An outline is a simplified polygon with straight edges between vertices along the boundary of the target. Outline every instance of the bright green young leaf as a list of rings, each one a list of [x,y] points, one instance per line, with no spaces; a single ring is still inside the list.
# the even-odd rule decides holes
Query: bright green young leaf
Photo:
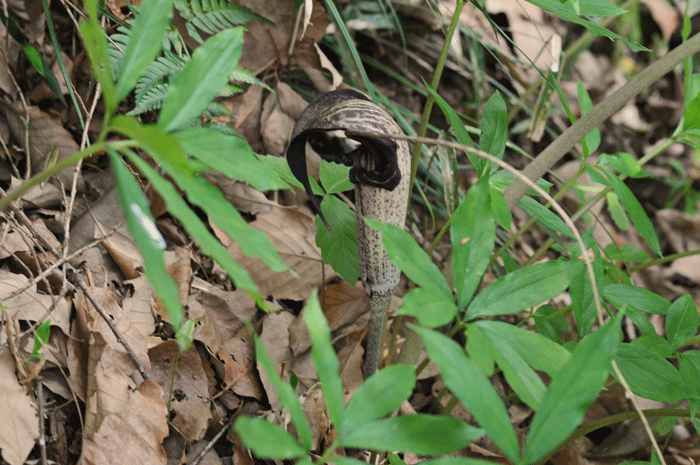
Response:
[[[496,280],[477,295],[468,308],[465,317],[468,320],[481,316],[490,316],[516,313],[539,304],[556,296],[562,292],[570,285],[572,278],[576,275],[579,268],[584,263],[574,260],[558,259],[536,264],[527,268],[516,270]]]
[[[96,19],[89,22],[84,21],[80,23],[79,30],[88,56],[90,60],[92,71],[95,77],[100,84],[106,107],[105,114],[110,116],[114,114],[117,104],[114,83],[111,73],[106,36],[104,29],[100,26]],[[86,5],[95,5],[95,2],[86,2]]]
[[[635,226],[638,232],[645,240],[651,249],[662,257],[659,241],[653,226],[640,203],[628,187],[615,175],[606,169],[601,168],[613,189],[618,196],[627,213]]]
[[[643,312],[655,314],[666,315],[671,305],[670,301],[646,289],[627,284],[611,284],[604,287],[603,292],[603,297],[611,302],[620,309],[626,306],[632,307]]]
[[[130,38],[126,49],[121,74],[118,78],[116,93],[117,102],[123,100],[134,87],[138,80],[153,61],[161,49],[166,29],[172,16],[173,5],[171,0],[150,0],[142,2],[131,29]]]
[[[443,275],[432,261],[428,255],[404,229],[393,225],[364,218],[367,224],[381,233],[383,244],[392,262],[398,267],[414,282],[422,287],[436,290],[446,294],[451,294],[451,289]]]
[[[605,247],[605,256],[610,260],[629,262],[641,262],[651,259],[650,255],[645,251],[627,243],[623,244],[619,247],[613,243],[612,243]]]
[[[629,229],[629,220],[626,212],[620,201],[619,196],[614,192],[608,192],[605,196],[608,211],[618,229],[625,231]]]
[[[197,321],[187,318],[183,323],[180,328],[176,332],[175,337],[180,353],[184,352],[190,348],[193,342],[194,338],[194,332]]]
[[[252,332],[255,345],[255,350],[257,361],[263,369],[268,379],[277,391],[280,403],[285,407],[290,414],[301,443],[304,448],[308,450],[311,446],[312,440],[311,430],[297,395],[292,387],[281,379],[272,361],[266,352],[264,347],[259,338],[254,332]]]
[[[688,398],[685,389],[685,383],[681,375],[670,362],[650,350],[634,347],[628,344],[622,344],[619,349],[616,361],[632,392],[642,397],[663,402],[675,402]]]
[[[245,445],[252,450],[257,457],[267,459],[276,459],[287,460],[308,455],[309,451],[299,444],[294,437],[279,426],[270,423],[264,419],[241,416],[236,421],[234,428]]]
[[[518,203],[518,206],[526,212],[530,216],[534,217],[546,227],[550,228],[560,234],[573,239],[574,235],[564,221],[554,213],[543,205],[531,197],[527,196],[523,196]]]
[[[172,278],[166,273],[163,252],[165,248],[165,241],[156,226],[149,209],[147,200],[136,180],[117,153],[109,151],[110,159],[117,186],[120,202],[126,218],[128,229],[136,243],[144,262],[144,272],[149,282],[165,305],[172,324],[178,330],[182,321],[183,311],[179,299],[178,290]]]
[[[519,445],[508,414],[499,396],[486,376],[473,361],[468,358],[463,350],[456,342],[437,332],[422,328],[415,328],[423,339],[429,358],[438,365],[445,383],[456,397],[467,407],[479,424],[513,463],[519,463]]]
[[[446,324],[453,320],[457,315],[459,310],[455,303],[452,294],[440,292],[432,288],[424,288],[420,287],[413,289],[404,296],[402,305],[397,313],[416,317],[421,325],[428,327],[438,327]]]
[[[700,94],[694,97],[688,104],[684,114],[683,122],[684,130],[700,129]]]
[[[307,302],[305,313],[305,322],[308,327],[312,343],[312,356],[316,369],[331,420],[335,424],[343,424],[343,388],[339,374],[339,366],[336,354],[331,344],[330,329],[320,306],[315,290]]]
[[[236,286],[246,290],[255,298],[259,305],[263,305],[262,299],[258,293],[258,288],[245,269],[234,261],[219,240],[214,237],[208,228],[183,199],[173,185],[167,181],[142,159],[132,152],[125,152],[131,161],[149,180],[162,197],[172,215],[179,219],[187,232],[196,239],[201,248],[202,252],[210,256],[226,270]]]
[[[665,322],[666,336],[672,348],[677,349],[682,346],[692,337],[696,334],[700,325],[700,318],[696,307],[690,295],[686,294],[677,299],[670,307],[667,314]]]
[[[26,363],[28,366],[33,358],[40,359],[44,356],[38,352],[42,349],[42,348],[48,341],[50,334],[50,327],[51,323],[49,318],[36,328],[34,338],[34,343],[32,352],[29,357]]]
[[[495,223],[490,206],[490,189],[488,175],[483,175],[470,189],[453,216],[453,220],[450,230],[452,245],[454,278],[457,291],[459,309],[464,309],[475,293],[488,266],[490,257],[494,247],[495,239]]]
[[[360,275],[357,242],[356,215],[352,212],[347,204],[334,196],[328,194],[321,203],[321,208],[334,233],[328,230],[318,216],[315,220],[318,231],[316,237],[316,244],[321,250],[324,263],[330,264],[337,273],[349,283],[354,284]]]
[[[354,184],[349,179],[349,175],[350,167],[345,165],[322,160],[319,171],[320,180],[325,190],[330,194],[348,191],[354,189]]]
[[[68,106],[60,86],[59,82],[50,65],[32,44],[28,43],[23,43],[22,48],[23,52],[37,72],[41,75],[44,80],[56,97],[66,106]]]
[[[622,314],[618,314],[602,327],[582,340],[573,352],[569,361],[554,377],[535,414],[528,434],[523,455],[522,463],[536,463],[553,451],[576,429],[583,418],[586,411],[595,400],[608,376],[611,360],[619,343],[620,337],[619,325]]]
[[[484,434],[483,430],[478,429],[455,417],[423,414],[413,414],[377,420],[367,423],[361,428],[357,428],[344,437],[340,438],[339,444],[344,447],[375,450],[389,450],[426,455],[435,455],[448,453],[464,448]]]
[[[243,42],[243,28],[238,27],[233,29],[225,29],[210,38],[193,52],[191,59],[174,79],[170,86],[169,94],[163,104],[158,123],[165,131],[171,131],[198,117],[218,94],[227,82],[229,75],[236,65],[240,56]]]
[[[612,154],[601,154],[597,162],[597,166],[606,166],[615,170],[629,177],[638,178],[648,177],[650,175],[633,156],[625,152],[619,152]]]
[[[410,396],[415,385],[415,367],[406,365],[391,365],[379,371],[367,379],[355,393],[348,403],[342,421],[337,427],[341,435],[348,433],[357,428],[361,428],[367,423],[387,415],[399,408],[404,401]]]
[[[565,348],[542,335],[513,325],[497,321],[482,320],[474,323],[474,325],[480,327],[486,336],[497,346],[502,343],[509,346],[529,364],[537,370],[545,372],[552,378],[569,360],[571,355]]]
[[[580,80],[578,80],[577,88],[578,98],[581,110],[581,114],[584,115],[590,111],[594,107],[588,93]],[[595,152],[599,146],[601,141],[600,132],[598,128],[593,128],[584,138],[588,151],[587,155]]]
[[[489,99],[484,108],[480,126],[481,132],[479,143],[479,148],[483,151],[488,153],[498,158],[502,158],[506,145],[508,133],[508,117],[506,105],[500,93],[496,91]]]
[[[184,151],[191,155],[201,162],[222,173],[230,178],[246,182],[258,190],[263,191],[289,188],[288,183],[284,181],[273,167],[259,159],[246,142],[241,138],[207,127],[195,127],[172,133],[179,142]]]

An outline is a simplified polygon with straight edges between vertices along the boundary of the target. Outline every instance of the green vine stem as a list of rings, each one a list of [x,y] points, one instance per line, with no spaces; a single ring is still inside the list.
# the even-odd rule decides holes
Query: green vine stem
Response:
[[[700,34],[695,34],[693,37],[650,65],[635,76],[618,90],[597,105],[589,112],[566,130],[526,167],[523,174],[531,180],[538,180],[593,129],[597,127],[621,108],[626,102],[667,73],[685,59],[700,51]],[[511,209],[523,197],[529,188],[521,179],[517,179],[504,191],[504,196]]]

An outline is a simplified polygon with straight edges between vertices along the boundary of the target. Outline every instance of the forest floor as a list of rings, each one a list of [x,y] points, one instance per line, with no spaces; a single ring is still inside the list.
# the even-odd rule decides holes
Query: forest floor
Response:
[[[167,315],[141,274],[142,260],[126,229],[106,154],[97,154],[32,189],[0,216],[0,300],[5,310],[0,321],[0,463],[39,463],[43,449],[51,463],[118,463],[190,463],[223,431],[200,463],[249,465],[255,461],[229,427],[238,415],[261,415],[278,424],[288,422],[272,387],[256,366],[252,340],[243,321],[250,319],[282,377],[295,373],[314,436],[314,449],[321,453],[331,434],[310,356],[310,340],[300,312],[313,289],[323,288],[322,306],[331,327],[346,396],[350,397],[362,382],[363,339],[368,318],[368,302],[360,284],[343,282],[321,259],[313,214],[298,191],[259,192],[246,184],[215,175],[210,177],[254,228],[265,233],[295,274],[271,271],[210,224],[233,258],[247,269],[274,313],[263,313],[245,291],[234,288],[226,273],[194,244],[151,187],[144,184],[158,228],[167,241],[166,263],[190,318],[197,320],[192,348],[179,357],[170,404],[166,403],[178,348]],[[540,117],[532,113],[537,106],[539,69],[549,70],[558,56],[553,44],[565,39],[564,48],[585,32],[527,3],[486,0],[484,8],[513,41],[497,35],[482,13],[467,4],[438,92],[454,109],[476,122],[489,95],[500,89],[511,111],[509,142],[534,157],[571,123],[555,94]],[[243,92],[217,100],[232,113],[215,119],[236,129],[257,153],[283,156],[296,119],[312,96],[333,89],[354,75],[338,52],[339,35],[322,6],[314,1],[310,25],[302,41],[289,41],[295,16],[292,0],[239,1],[272,22],[249,22],[240,63],[269,86],[242,85]],[[19,45],[0,23],[0,188],[7,193],[32,175],[85,147],[102,126],[103,104],[96,97],[92,72],[74,22],[83,8],[62,0],[51,3],[50,14],[70,81],[80,99],[84,130],[73,105],[65,106],[23,56]],[[446,1],[434,12],[421,3],[396,5],[401,31],[391,27],[390,16],[359,14],[370,2],[342,5],[355,19],[347,23],[365,60],[370,81],[417,126],[425,100],[424,83],[432,78],[454,2]],[[593,38],[562,76],[559,84],[576,116],[581,115],[576,82],[580,81],[596,104],[668,49],[671,36],[681,22],[677,10],[661,0],[644,0],[609,27],[651,49],[635,53],[618,41]],[[655,226],[665,255],[700,249],[700,158],[690,147],[674,142],[645,165],[651,177],[626,180]],[[600,126],[601,144],[595,154],[627,152],[639,160],[672,135],[683,113],[683,75],[677,70],[655,83]],[[598,431],[558,451],[549,464],[597,464],[648,459],[651,443],[635,421]],[[700,305],[700,255],[691,255],[632,273],[632,282],[671,300],[688,293]],[[19,0],[5,7],[28,41],[44,55],[68,96],[40,3]],[[632,225],[625,225],[600,201],[587,224],[601,248],[612,243],[648,249]],[[681,420],[659,437],[668,463],[698,463],[698,432]],[[404,410],[441,412],[448,399],[437,395],[445,385],[429,364]],[[617,383],[603,392],[586,415],[584,423],[632,409],[624,392]],[[426,248],[445,221],[438,211],[436,222],[417,195],[409,230]],[[548,239],[547,233],[535,225],[516,241],[515,252],[524,262]],[[135,353],[150,382],[145,382],[95,307],[93,300],[100,303]],[[492,444],[482,440],[459,454],[497,463],[509,463]],[[525,432],[534,412],[522,404],[506,401],[515,430]],[[579,169],[574,155],[562,161],[547,177],[559,187]],[[32,358],[35,327],[49,318],[51,331],[41,359]],[[474,171],[459,169],[459,188],[462,195],[476,179]],[[505,159],[520,169],[528,163],[522,154],[507,148]],[[450,127],[436,106],[430,121],[439,132]],[[512,391],[498,373],[491,380],[506,400]],[[129,10],[121,0],[105,2],[117,18]],[[433,252],[436,263],[445,263],[449,248],[446,241]],[[567,193],[562,203],[575,211],[580,199]],[[473,422],[469,412],[459,403],[452,414]],[[394,310],[409,287],[404,282],[396,292]],[[514,231],[529,219],[515,210]],[[68,272],[68,263],[88,277],[82,281]],[[550,302],[556,309],[567,305],[566,294]],[[173,22],[187,39],[187,32],[177,16]],[[646,409],[666,405],[641,399]],[[420,457],[403,455],[409,465],[420,462]],[[631,324],[625,337],[638,337]],[[651,321],[663,330],[663,316]],[[368,453],[348,451],[366,461]],[[440,186],[432,186],[432,196],[441,195]],[[459,153],[460,167],[469,162]]]

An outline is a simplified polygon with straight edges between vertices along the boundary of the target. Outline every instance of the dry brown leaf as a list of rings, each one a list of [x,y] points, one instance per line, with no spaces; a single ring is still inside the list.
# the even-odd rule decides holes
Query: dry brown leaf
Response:
[[[343,387],[343,395],[344,403],[347,403],[364,381],[362,369],[364,350],[361,343],[366,331],[362,330],[347,335],[342,346],[337,355],[339,364],[340,375]]]
[[[173,426],[182,434],[188,444],[203,438],[211,418],[210,399],[207,380],[199,354],[193,344],[187,351],[180,354],[177,370],[173,373],[178,352],[178,344],[174,341],[167,341],[149,350],[149,357],[151,361],[151,369],[148,373],[150,379],[158,384],[165,393],[169,392],[172,383],[173,395],[171,402],[171,409],[175,415],[172,421]],[[163,399],[167,404],[167,393]]]
[[[72,136],[63,126],[60,121],[54,119],[35,106],[29,106],[26,113],[20,102],[10,103],[2,101],[0,107],[6,116],[14,138],[22,144],[24,149],[30,154],[33,173],[36,173],[45,169],[50,155],[55,148],[59,153],[55,162],[59,162],[78,152],[79,148]],[[71,185],[73,174],[72,170],[64,170],[53,177],[67,187]],[[28,130],[29,147],[25,146],[25,136]],[[27,126],[26,118],[30,119]]]
[[[205,292],[196,292],[191,295],[189,300],[190,318],[201,320],[194,330],[194,339],[203,342],[213,357],[212,362],[222,378],[226,389],[230,389],[240,396],[251,397],[262,400],[262,393],[254,368],[253,342],[244,324],[233,312],[229,305],[221,298]],[[239,290],[239,295],[248,294]]]
[[[167,458],[162,445],[163,439],[168,435],[167,414],[166,404],[163,400],[163,391],[156,383],[146,380],[139,385],[138,390],[128,393],[128,397],[123,410],[118,413],[112,413],[105,418],[97,432],[92,439],[85,438],[83,442],[82,455],[79,463],[86,465],[91,464],[110,465],[135,464],[140,463],[152,465],[167,464]]]
[[[177,247],[173,250],[165,251],[163,255],[167,273],[172,277],[176,284],[178,289],[179,299],[182,304],[187,303],[190,290],[190,285],[193,273],[191,267],[190,251],[182,247]]]
[[[323,394],[321,389],[313,389],[304,400],[302,407],[310,427],[312,436],[311,450],[319,451],[319,444],[321,439],[331,427],[331,422],[328,415],[325,402],[323,398]]]
[[[224,196],[238,211],[248,213],[254,215],[270,211],[271,207],[274,203],[266,198],[264,194],[251,186],[238,180],[228,178],[220,174],[211,175],[212,180],[222,192]]]
[[[47,310],[51,307],[53,299],[51,296],[37,292],[37,286],[33,285],[15,297],[9,298],[4,297],[18,289],[23,288],[29,283],[29,279],[20,274],[15,274],[0,268],[0,297],[11,319],[35,322],[46,316]],[[70,334],[70,316],[71,310],[69,300],[61,299],[51,312],[50,317],[52,326],[57,326],[66,334]]]
[[[75,303],[78,324],[81,328],[83,336],[88,342],[88,367],[86,393],[86,413],[84,437],[91,439],[105,417],[111,414],[117,414],[125,408],[129,398],[129,389],[135,388],[131,376],[136,369],[123,346],[117,342],[116,338],[106,323],[81,291],[76,294]],[[90,290],[112,318],[115,325],[122,336],[128,343],[143,367],[147,370],[151,367],[146,345],[148,339],[132,325],[123,309],[117,304],[115,294],[106,289],[91,287]]]
[[[675,252],[679,253],[700,248],[700,215],[690,215],[677,210],[665,209],[656,212],[656,218],[660,227],[673,248]]]
[[[260,293],[264,297],[271,296],[276,299],[281,298],[300,301],[306,301],[312,290],[322,284],[322,261],[321,252],[315,243],[316,227],[312,218],[296,209],[291,208],[275,207],[270,212],[258,215],[251,225],[256,229],[265,233],[278,251],[280,257],[298,276],[294,276],[289,272],[272,272],[262,260],[247,257],[236,243],[224,242],[233,259],[245,267],[254,281],[258,284]],[[336,275],[329,265],[325,265],[325,276],[328,280]]]
[[[293,356],[289,344],[288,329],[295,317],[292,313],[283,311],[276,314],[267,314],[263,320],[262,331],[259,337],[267,354],[272,361],[276,372],[283,380],[288,382],[293,363]],[[278,411],[281,407],[278,393],[267,377],[262,367],[258,363],[258,371],[269,401],[273,411]]]
[[[330,329],[334,331],[357,320],[361,316],[369,311],[369,301],[360,283],[353,287],[348,283],[344,281],[328,286],[323,292],[320,297],[323,312],[328,322]],[[304,321],[304,309],[290,327],[290,344],[295,357],[309,349],[311,345],[307,326]]]
[[[27,394],[24,387],[19,382],[15,373],[15,363],[9,350],[5,350],[0,359],[0,447],[3,459],[11,465],[20,465],[24,463],[39,436],[39,421],[34,401]],[[5,342],[1,336],[0,341]]]
[[[115,231],[114,233],[101,242],[107,252],[117,265],[128,281],[140,277],[143,266],[143,259],[132,237],[119,231]],[[95,232],[100,235],[107,234],[110,230],[95,219],[96,228]]]
[[[122,306],[132,324],[139,332],[145,336],[151,335],[155,327],[155,317],[153,309],[154,299],[151,287],[146,277],[142,275],[135,279],[124,282],[127,289],[133,288],[133,291],[122,301]]]

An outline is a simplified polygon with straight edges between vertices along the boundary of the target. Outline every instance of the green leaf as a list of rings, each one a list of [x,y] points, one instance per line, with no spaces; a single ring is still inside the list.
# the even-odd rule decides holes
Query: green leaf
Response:
[[[484,333],[495,345],[504,344],[509,346],[534,368],[537,370],[545,372],[552,378],[570,359],[571,355],[565,348],[542,335],[502,322],[485,320],[476,322],[473,325],[480,327]]]
[[[484,175],[469,190],[466,196],[454,214],[450,232],[452,244],[454,276],[458,299],[459,309],[465,308],[475,293],[488,266],[490,257],[494,247],[495,239],[495,223],[490,206],[490,195],[489,176]]]
[[[329,458],[329,462],[338,465],[366,465],[366,463],[352,458],[338,455],[334,455]]]
[[[483,332],[480,327],[475,324],[468,324],[466,330],[467,342],[465,348],[469,357],[486,376],[490,377],[494,374],[495,368],[495,362],[494,347],[490,342],[489,338]]]
[[[241,416],[236,421],[234,428],[245,445],[259,458],[272,459],[290,459],[298,457],[302,457],[308,454],[308,450],[299,444],[292,435],[282,429],[280,426],[272,424],[261,418],[253,418],[245,416]]]
[[[212,257],[228,274],[232,279],[235,285],[249,292],[259,305],[263,304],[262,298],[258,293],[258,288],[245,269],[235,262],[221,242],[212,235],[208,228],[183,199],[173,185],[157,173],[149,164],[132,152],[125,152],[131,161],[149,180],[164,200],[169,212],[181,221],[185,229],[198,243],[201,248],[202,252]]]
[[[352,212],[347,204],[334,196],[330,195],[325,197],[321,203],[321,208],[334,233],[330,232],[318,216],[315,220],[318,231],[316,237],[316,245],[321,249],[323,262],[331,265],[336,272],[349,283],[354,284],[360,275],[360,271],[357,242],[356,215]]]
[[[444,294],[451,294],[451,289],[443,275],[432,261],[428,255],[404,229],[397,226],[365,218],[364,220],[368,225],[381,233],[383,244],[392,262],[399,268],[414,282],[422,287],[440,291]]]
[[[389,450],[419,454],[434,455],[448,453],[464,448],[484,434],[483,430],[478,429],[461,420],[454,417],[422,414],[414,414],[372,421],[342,437],[339,442],[340,446],[353,448],[377,450]]]
[[[677,349],[681,347],[692,337],[696,334],[700,325],[700,318],[696,307],[690,295],[686,294],[677,299],[670,307],[667,314],[665,322],[666,336],[672,348]]]
[[[580,268],[576,276],[572,281],[570,288],[570,294],[572,302],[572,308],[577,327],[579,338],[587,335],[592,329],[597,317],[597,310],[595,301],[592,290],[592,285],[586,266]],[[601,294],[604,276],[603,269],[603,263],[598,246],[588,231],[584,237],[584,245],[588,247],[595,254],[593,262],[591,263],[599,295]],[[580,254],[581,250],[577,248],[576,254]]]
[[[273,167],[259,159],[247,143],[242,139],[208,127],[195,127],[173,133],[183,149],[198,160],[230,178],[246,182],[261,191],[289,188],[288,183],[284,181]]]
[[[420,465],[492,465],[494,462],[464,457],[442,457],[440,458],[432,459],[421,462],[420,461]]]
[[[182,322],[183,312],[179,299],[178,290],[172,278],[166,273],[163,252],[165,248],[165,241],[156,226],[148,207],[148,202],[138,183],[117,153],[110,150],[109,154],[121,205],[125,215],[128,229],[135,241],[144,262],[144,272],[149,282],[166,307],[171,323],[178,330]]]
[[[626,211],[636,228],[638,233],[644,238],[650,248],[660,256],[662,256],[659,241],[653,226],[640,203],[628,187],[615,175],[606,169],[601,167],[611,186],[619,198]]]
[[[556,232],[572,239],[575,237],[566,223],[554,213],[534,199],[528,196],[523,196],[518,203],[518,206],[526,212],[530,216],[534,217],[546,227],[550,228]]]
[[[489,99],[484,108],[480,126],[481,132],[479,143],[480,149],[498,158],[502,158],[506,146],[508,131],[508,116],[505,102],[500,94],[497,90]]]
[[[512,220],[512,216],[508,204],[503,195],[503,193],[492,185],[490,188],[491,208],[492,213],[497,224],[503,228],[509,231]]]
[[[605,196],[607,207],[610,214],[615,224],[620,230],[625,231],[629,230],[629,220],[626,211],[620,202],[619,197],[615,192],[608,192]]]
[[[350,167],[345,165],[321,160],[321,163],[319,171],[320,180],[325,190],[330,194],[348,191],[354,189],[354,184],[350,182],[349,175]]]
[[[544,384],[539,376],[525,361],[521,355],[516,352],[512,346],[506,343],[499,337],[494,340],[488,340],[493,346],[493,352],[496,362],[501,369],[508,383],[520,400],[536,411],[546,389]]]
[[[696,350],[684,351],[680,356],[680,361],[679,370],[686,386],[686,392],[691,396],[693,396],[700,401],[700,383],[697,382],[700,378],[700,351]]]
[[[27,367],[33,358],[40,359],[44,356],[38,352],[42,349],[42,348],[48,341],[50,334],[50,329],[51,323],[49,318],[36,328],[34,336],[34,343],[32,352],[29,357],[26,363]]]
[[[116,90],[116,101],[122,101],[134,87],[137,81],[154,60],[161,49],[165,32],[169,24],[173,9],[172,0],[152,0],[143,2],[131,28],[130,38],[127,47]]]
[[[603,292],[603,297],[611,302],[616,306],[621,309],[625,306],[629,306],[641,311],[654,314],[666,315],[671,305],[670,301],[646,289],[627,284],[611,284],[604,287]]]
[[[162,159],[161,164],[165,172],[172,177],[179,186],[186,192],[188,200],[193,204],[198,206],[210,217],[212,222],[232,239],[238,243],[242,251],[248,256],[260,258],[269,266],[272,271],[280,271],[287,270],[288,266],[282,261],[276,249],[264,233],[255,229],[246,222],[232,204],[226,200],[220,190],[208,181],[199,176],[186,175]]]
[[[113,118],[110,125],[110,129],[126,136],[139,142],[143,148],[160,161],[167,162],[175,167],[180,174],[194,176],[197,171],[196,167],[189,161],[179,144],[176,138],[171,135],[164,132],[160,127],[152,125],[143,125],[136,120],[133,116],[120,115]]]
[[[521,463],[536,463],[553,451],[576,429],[583,418],[586,411],[595,400],[608,376],[611,360],[619,343],[620,337],[619,325],[622,314],[618,314],[602,327],[582,340],[573,352],[569,361],[554,377],[536,412],[529,430]]]
[[[633,156],[625,152],[617,152],[613,154],[601,154],[596,164],[599,166],[606,166],[615,170],[629,177],[640,178],[649,177],[649,174]]]
[[[620,370],[627,381],[633,393],[645,398],[665,402],[676,402],[687,398],[684,387],[685,383],[681,375],[670,362],[650,350],[632,346],[628,344],[621,344],[616,360]]]
[[[618,247],[616,244],[612,243],[605,247],[605,255],[610,260],[628,262],[642,262],[650,259],[650,255],[645,251],[636,247],[631,244],[625,243]]]
[[[23,52],[37,72],[41,75],[44,80],[56,97],[66,106],[68,106],[60,86],[59,82],[49,64],[32,44],[26,43],[22,45]]]
[[[459,115],[428,83],[424,81],[424,84],[426,88],[446,117],[451,125],[458,142],[463,145],[474,148],[476,147]],[[467,156],[478,173],[481,173],[486,165],[486,161],[479,157],[471,153],[467,153]]]
[[[171,131],[198,117],[206,108],[228,81],[228,76],[235,67],[240,56],[243,42],[243,28],[238,27],[233,29],[226,29],[213,36],[194,51],[190,60],[183,69],[174,79],[170,86],[170,92],[163,104],[158,123],[165,131]]]
[[[379,371],[367,379],[355,393],[348,403],[343,416],[343,420],[337,427],[341,436],[357,428],[361,428],[367,423],[387,415],[399,408],[404,401],[409,398],[415,385],[415,367],[406,365],[391,365]]]
[[[110,116],[114,114],[117,104],[115,93],[115,89],[110,66],[107,43],[104,29],[98,24],[96,19],[89,22],[84,21],[80,23],[79,30],[88,56],[90,60],[92,71],[96,79],[100,84],[106,107],[105,114]],[[86,6],[90,4],[95,4],[92,2],[86,2]]]
[[[430,359],[438,365],[445,383],[456,397],[466,406],[480,425],[513,463],[519,463],[519,445],[508,414],[500,397],[486,376],[477,366],[474,362],[467,357],[464,351],[456,342],[437,332],[422,328],[414,328],[422,337]]]
[[[453,320],[457,315],[459,310],[454,301],[454,298],[451,293],[447,294],[431,288],[421,288],[414,288],[406,294],[403,299],[402,305],[397,313],[416,317],[421,325],[429,327],[438,327],[446,324]]]
[[[685,130],[700,129],[700,95],[696,95],[688,104],[686,109],[684,113],[683,124],[683,129]]]
[[[578,98],[581,109],[582,116],[589,112],[594,107],[588,93],[580,80],[578,80],[577,89]],[[593,128],[584,138],[588,150],[588,154],[595,152],[599,146],[601,141],[600,132],[598,128]]]
[[[331,343],[330,328],[321,310],[316,291],[312,295],[307,302],[304,318],[309,330],[312,343],[312,356],[318,375],[330,417],[334,424],[343,424],[343,388],[339,374],[339,364],[334,350]]]
[[[659,335],[654,333],[648,333],[650,334],[645,334],[633,340],[629,345],[633,347],[651,351],[663,358],[671,357],[674,351],[666,339]]]
[[[309,450],[312,443],[312,437],[310,427],[297,395],[292,387],[281,379],[272,361],[265,350],[264,346],[254,331],[251,331],[254,340],[256,357],[258,362],[265,372],[268,379],[278,393],[280,402],[287,410],[290,414],[301,443],[305,449]]]
[[[558,295],[566,289],[577,272],[579,266],[583,265],[581,261],[573,260],[559,259],[536,264],[526,268],[516,270],[496,280],[478,294],[469,306],[465,316],[467,320],[482,316],[502,315],[516,313],[541,303]]]

